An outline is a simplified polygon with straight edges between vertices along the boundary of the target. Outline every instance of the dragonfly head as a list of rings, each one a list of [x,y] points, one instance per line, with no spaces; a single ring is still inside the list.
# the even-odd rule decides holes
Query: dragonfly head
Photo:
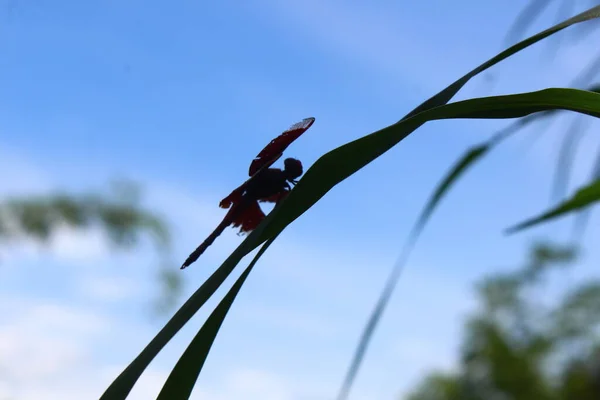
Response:
[[[302,163],[298,160],[293,158],[288,158],[284,160],[284,172],[286,176],[286,180],[293,181],[302,175],[303,171]]]

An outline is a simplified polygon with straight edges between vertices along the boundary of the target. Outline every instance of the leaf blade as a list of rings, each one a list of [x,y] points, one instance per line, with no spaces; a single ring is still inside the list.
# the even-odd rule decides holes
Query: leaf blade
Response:
[[[517,224],[507,229],[506,233],[511,234],[554,219],[562,216],[568,213],[574,212],[589,206],[596,202],[600,201],[600,178],[594,182],[582,188],[576,192],[574,196],[556,207],[548,211]]]

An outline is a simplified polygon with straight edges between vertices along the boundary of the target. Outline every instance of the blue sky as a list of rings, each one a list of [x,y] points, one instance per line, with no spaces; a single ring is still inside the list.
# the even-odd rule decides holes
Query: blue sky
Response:
[[[78,191],[104,188],[110,179],[121,175],[143,183],[146,204],[169,218],[175,240],[174,255],[180,261],[209,233],[224,215],[217,203],[244,179],[250,161],[269,140],[293,123],[309,115],[317,118],[313,127],[288,150],[287,155],[301,158],[306,168],[326,151],[398,120],[412,108],[503,48],[504,34],[523,3],[515,0],[500,3],[432,1],[417,2],[316,0],[199,3],[190,1],[23,2],[14,0],[0,9],[0,196],[31,194],[57,189]],[[469,146],[480,142],[510,121],[458,121],[428,123],[390,152],[338,186],[283,233],[251,275],[228,316],[194,392],[193,399],[315,400],[332,398],[343,377],[359,333],[425,199],[448,166]],[[473,307],[471,284],[488,271],[518,265],[532,240],[545,237],[568,238],[568,220],[512,237],[503,236],[502,229],[549,206],[550,187],[558,146],[571,116],[567,114],[537,141],[538,130],[524,131],[468,175],[440,208],[414,253],[377,334],[353,392],[353,399],[393,399],[412,386],[426,370],[453,366],[464,314]],[[145,247],[133,253],[115,253],[99,232],[80,233],[62,230],[45,249],[30,243],[2,250],[0,285],[0,395],[29,400],[96,398],[165,323],[148,316],[148,303],[157,292],[155,254]],[[592,37],[553,54],[550,41],[542,43],[492,69],[491,80],[477,77],[456,99],[565,86],[593,53]],[[156,359],[131,395],[132,400],[152,397],[213,306],[214,298]],[[187,297],[241,240],[229,229],[185,275]],[[589,246],[600,238],[596,217],[589,226],[585,259],[577,271],[553,287],[558,289],[595,273],[600,250]],[[578,157],[574,185],[586,178],[599,139],[587,134]],[[528,34],[549,26],[556,21],[553,9]],[[562,41],[574,34],[573,30],[562,33]]]

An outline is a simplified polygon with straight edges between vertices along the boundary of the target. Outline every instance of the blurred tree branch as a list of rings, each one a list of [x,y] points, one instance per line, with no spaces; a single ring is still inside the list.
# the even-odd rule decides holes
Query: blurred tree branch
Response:
[[[160,258],[159,269],[160,282],[163,288],[157,306],[159,310],[166,311],[172,306],[181,288],[180,276],[176,274],[168,261],[170,248],[170,233],[165,221],[154,212],[145,209],[139,204],[140,196],[139,187],[130,181],[119,181],[112,184],[112,189],[108,194],[90,193],[83,194],[49,193],[35,196],[9,197],[0,202],[0,245],[8,245],[31,240],[45,245],[62,228],[71,228],[82,232],[94,228],[100,228],[114,247],[126,250],[132,250],[138,246],[143,237],[148,236],[153,240],[154,246]]]
[[[431,374],[408,396],[408,400],[474,400],[503,399],[526,400],[532,399],[547,400],[590,400],[600,398],[600,343],[597,336],[597,330],[600,326],[600,280],[585,283],[567,292],[557,305],[546,305],[536,301],[535,289],[543,289],[545,277],[557,267],[571,265],[577,256],[574,248],[543,245],[534,246],[527,264],[514,272],[491,275],[477,285],[477,292],[481,307],[469,320],[466,325],[459,366],[456,371],[449,373],[436,372]]]

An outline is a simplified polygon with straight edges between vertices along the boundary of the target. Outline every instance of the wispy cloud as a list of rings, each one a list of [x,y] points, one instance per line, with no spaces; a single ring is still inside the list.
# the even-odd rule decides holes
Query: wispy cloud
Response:
[[[101,302],[112,303],[116,303],[132,299],[138,299],[144,292],[140,287],[133,279],[114,275],[103,276],[99,274],[89,274],[81,279],[78,283],[77,287],[82,297]]]
[[[269,14],[269,23],[278,24],[284,29],[292,29],[311,39],[313,44],[319,48],[351,62],[353,66],[363,66],[371,69],[376,73],[383,73],[387,78],[399,83],[428,91],[438,88],[461,69],[473,56],[464,50],[435,47],[404,26],[409,22],[399,23],[397,19],[401,16],[397,9],[392,11],[374,3],[365,3],[309,0],[300,2],[293,1],[289,2],[263,1],[259,11]],[[438,61],[444,59],[444,68],[440,70]]]
[[[77,371],[78,366],[88,364],[91,346],[94,340],[108,332],[109,321],[104,317],[90,314],[88,310],[46,301],[33,301],[29,299],[3,297],[0,312],[3,316],[0,328],[0,379],[11,395],[22,399],[21,394],[36,387],[45,387],[56,379],[64,379],[71,373]]]
[[[267,330],[274,329],[278,330],[285,334],[293,333],[300,336],[314,338],[322,338],[330,339],[341,333],[339,323],[335,323],[336,315],[320,315],[319,310],[304,310],[302,306],[300,310],[295,310],[288,306],[284,307],[274,305],[258,304],[250,301],[245,304],[240,304],[237,312],[241,315],[241,320],[248,324],[262,324]]]

